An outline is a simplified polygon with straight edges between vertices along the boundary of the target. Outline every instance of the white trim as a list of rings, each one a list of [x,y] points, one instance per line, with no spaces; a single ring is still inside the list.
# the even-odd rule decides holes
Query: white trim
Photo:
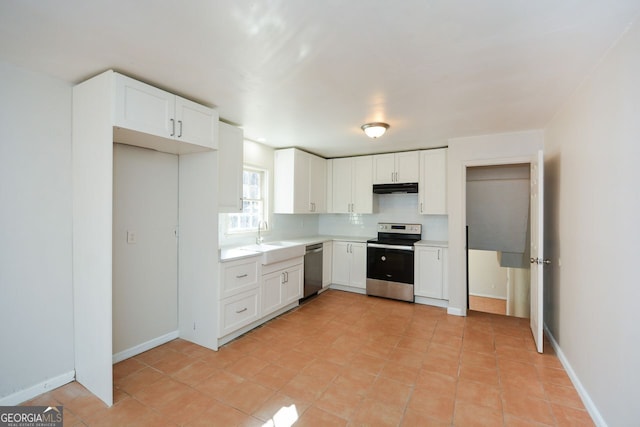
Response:
[[[331,290],[332,289],[349,292],[361,294],[366,294],[366,289],[344,285],[336,284],[332,284],[329,286]]]
[[[71,371],[49,379],[40,383],[2,398],[0,398],[0,406],[14,406],[38,396],[44,393],[74,381],[75,377],[75,371]]]
[[[177,330],[164,335],[135,346],[125,350],[112,355],[113,364],[117,363],[161,345],[173,340],[179,337],[179,331]]]
[[[218,339],[218,346],[220,347],[228,343],[238,337],[250,331],[282,314],[283,314],[299,306],[299,301],[296,301],[271,313],[245,326]]]
[[[493,295],[486,294],[473,292],[469,292],[470,297],[471,296],[474,296],[486,298],[503,300],[507,301],[508,299],[509,298],[505,297]]]
[[[594,403],[567,359],[555,338],[551,333],[546,324],[544,326],[544,330],[557,356],[571,380],[582,401],[594,422],[597,427],[607,427],[607,424]]]
[[[466,311],[468,311],[464,308],[452,307],[451,306],[447,308],[447,314],[450,315],[461,316],[465,317],[467,315]]]
[[[429,297],[424,297],[416,295],[414,298],[415,302],[415,303],[420,304],[434,306],[444,308],[448,308],[448,300],[431,298]]]

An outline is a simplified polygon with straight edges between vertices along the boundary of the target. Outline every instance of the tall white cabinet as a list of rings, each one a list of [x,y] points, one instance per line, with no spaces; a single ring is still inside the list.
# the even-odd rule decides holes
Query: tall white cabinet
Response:
[[[223,122],[219,122],[218,163],[218,169],[219,183],[218,188],[219,212],[230,213],[241,212],[243,207],[243,131],[242,129]]]
[[[332,199],[332,213],[373,213],[372,172],[373,165],[372,156],[359,156],[361,157],[339,158],[332,160],[332,189],[331,193]]]
[[[326,213],[326,202],[327,192],[326,188],[327,160],[295,148],[274,151],[275,173],[274,183],[275,193],[274,197],[275,201],[274,213],[298,214],[305,213]]]
[[[177,106],[177,99],[164,92],[111,71],[107,71],[73,88],[72,142],[73,210],[73,231],[74,345],[76,379],[108,405],[113,404],[112,363],[112,250],[113,210],[113,143],[118,142],[180,155],[179,170],[180,247],[179,252],[179,335],[205,346],[216,348],[217,314],[206,301],[216,301],[217,263],[211,261],[217,258],[217,221],[211,221],[217,215],[217,153],[211,150],[217,147],[217,111],[203,106]],[[182,112],[176,115],[176,108]]]
[[[418,189],[419,193],[419,214],[442,215],[448,214],[447,205],[447,182],[446,178],[447,172],[447,148],[425,150],[420,152],[420,177]]]

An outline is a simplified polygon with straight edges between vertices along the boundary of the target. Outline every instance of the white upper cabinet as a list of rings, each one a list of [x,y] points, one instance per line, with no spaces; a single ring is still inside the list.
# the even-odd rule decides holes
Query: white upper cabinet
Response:
[[[243,185],[243,129],[225,123],[219,122],[218,175],[218,194],[219,212],[233,213],[242,211],[243,203],[242,197]]]
[[[333,159],[332,164],[332,189],[331,193],[332,199],[332,213],[373,213],[372,170],[373,165],[372,156],[361,156],[359,157],[343,158]]]
[[[327,180],[326,176],[327,170],[326,160],[315,155],[293,148],[275,151],[274,157],[275,167],[275,177],[274,181],[275,195],[274,213],[298,214],[303,213],[326,213],[326,186]]]
[[[373,157],[373,184],[406,183],[419,182],[420,160],[420,151],[412,151],[410,152],[404,152],[375,155]]]
[[[218,115],[217,111],[120,74],[114,73],[115,81],[114,127],[119,128],[187,143],[211,149],[217,149],[217,137]],[[127,133],[122,131],[121,138],[127,138]],[[160,151],[166,151],[160,147]]]
[[[440,149],[425,150],[420,152],[420,177],[418,189],[419,193],[419,214],[447,215],[447,148]]]

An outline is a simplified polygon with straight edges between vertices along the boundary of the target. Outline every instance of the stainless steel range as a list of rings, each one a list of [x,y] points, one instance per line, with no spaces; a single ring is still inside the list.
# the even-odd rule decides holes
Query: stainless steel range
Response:
[[[414,243],[421,240],[421,224],[378,223],[378,238],[367,241],[367,276],[366,289],[367,295],[376,296],[413,302],[414,298]]]

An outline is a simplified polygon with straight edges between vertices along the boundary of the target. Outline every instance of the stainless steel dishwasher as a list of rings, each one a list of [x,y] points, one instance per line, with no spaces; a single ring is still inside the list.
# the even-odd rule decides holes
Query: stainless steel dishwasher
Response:
[[[303,298],[306,298],[316,294],[322,289],[323,271],[323,243],[318,243],[320,244],[308,245],[306,248],[304,259],[304,283]]]

